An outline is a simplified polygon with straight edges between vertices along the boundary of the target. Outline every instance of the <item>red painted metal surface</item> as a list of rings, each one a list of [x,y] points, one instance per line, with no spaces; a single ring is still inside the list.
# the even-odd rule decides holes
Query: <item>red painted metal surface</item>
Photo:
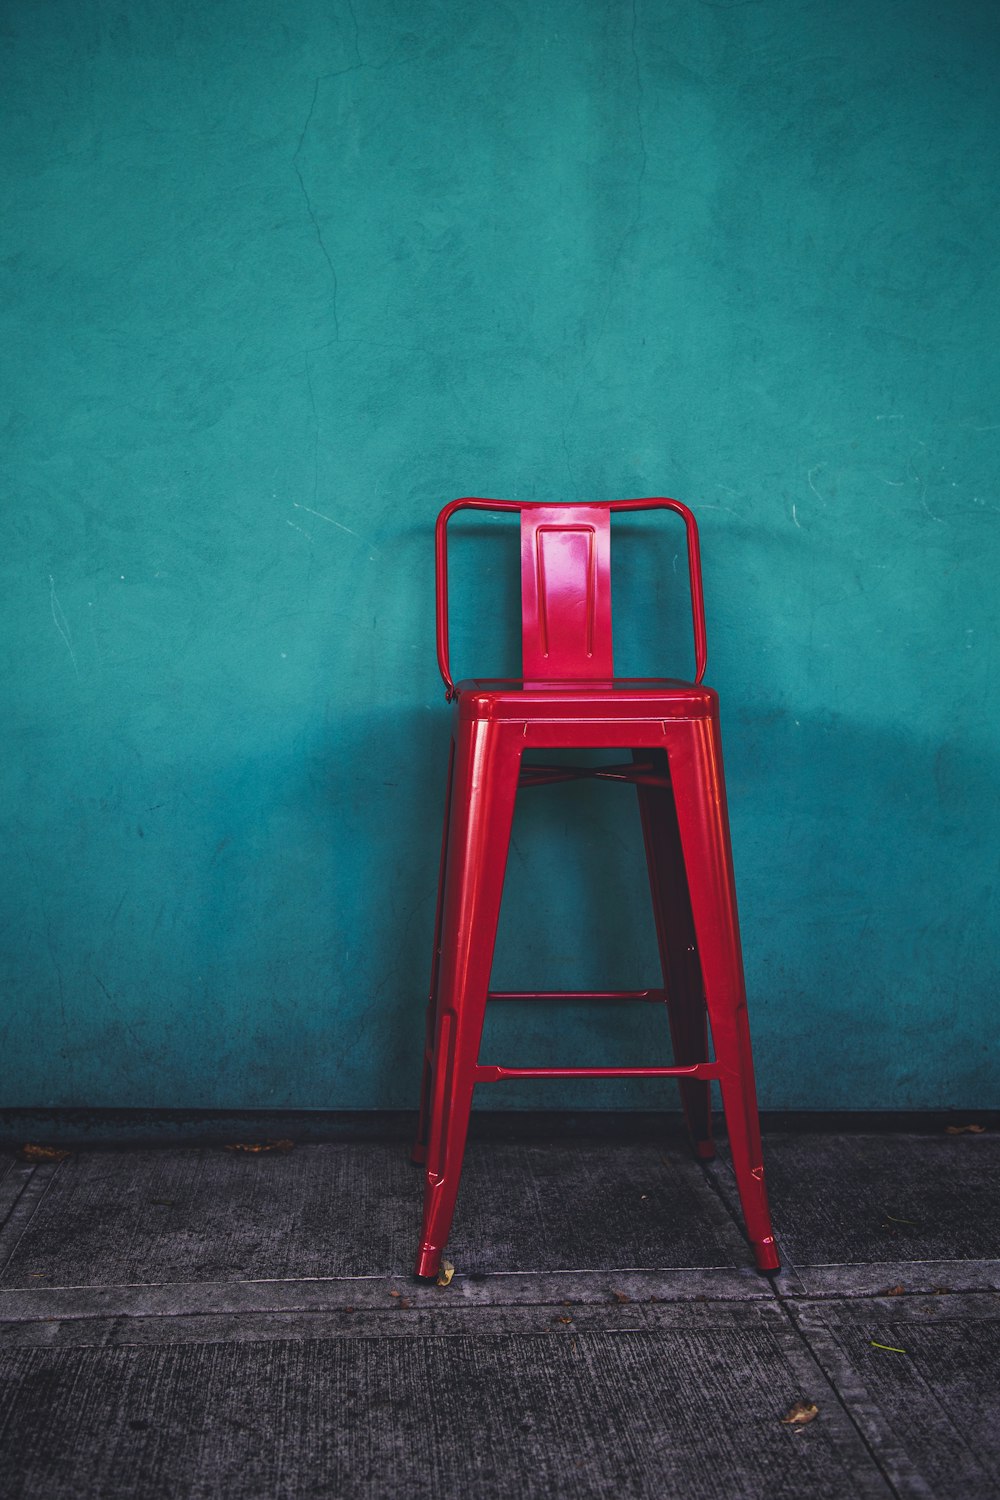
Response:
[[[424,1217],[416,1273],[436,1276],[451,1224],[459,1183],[474,1086],[510,1078],[676,1078],[695,1151],[703,1159],[713,1155],[709,1085],[718,1081],[748,1238],[761,1271],[779,1267],[764,1181],[723,773],[717,694],[703,683],[706,649],[697,526],[690,510],[667,498],[556,506],[464,497],[443,508],[436,527],[438,662],[454,712],[426,1039],[421,1109],[414,1159],[427,1165]],[[490,992],[489,982],[517,789],[584,776],[636,785],[664,984],[646,991]],[[686,525],[696,664],[695,681],[614,678],[611,635],[610,518],[615,511],[671,509]],[[665,1001],[676,1061],[670,1068],[510,1068],[478,1061],[487,1000]],[[456,509],[518,512],[521,516],[523,672],[521,679],[476,679],[453,683],[448,652],[447,524]],[[595,768],[536,765],[522,759],[535,750],[621,747],[631,748],[632,763]]]
[[[546,512],[564,517],[573,526],[573,512],[581,511],[605,513],[662,509],[673,511],[682,517],[686,527],[688,563],[696,662],[695,685],[702,681],[706,666],[707,654],[698,530],[692,512],[680,502],[668,497],[656,497],[606,502],[600,506],[575,506],[552,507],[477,497],[461,497],[444,506],[437,519],[435,536],[436,558],[436,618],[438,662],[449,702],[454,695],[455,685],[450,673],[448,622],[447,526],[450,519],[459,510],[479,510],[502,513]],[[607,543],[597,556],[597,567],[606,573],[595,583],[595,593],[603,603],[595,612],[599,630],[608,637],[601,649],[606,650],[609,667],[611,659],[610,551]],[[526,639],[538,626],[528,624],[528,596],[537,597],[537,582],[525,579],[525,529],[522,521],[522,594],[523,634]],[[556,674],[549,670],[529,671],[527,664],[523,669],[526,678],[538,677],[542,682]],[[578,564],[576,560],[568,569],[560,570],[557,576],[574,575]],[[536,659],[529,653],[528,664],[534,669]],[[602,674],[587,672],[583,676],[592,677]]]
[[[521,511],[522,587],[522,671],[524,680],[547,685],[553,680],[609,679],[613,676],[610,574],[610,515],[600,506],[553,507],[537,505]]]

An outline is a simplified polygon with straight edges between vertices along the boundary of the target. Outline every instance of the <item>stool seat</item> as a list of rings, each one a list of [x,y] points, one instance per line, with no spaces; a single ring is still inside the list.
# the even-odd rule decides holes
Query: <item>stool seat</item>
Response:
[[[479,678],[462,680],[454,685],[453,694],[463,718],[564,718],[582,714],[592,717],[630,718],[645,715],[652,717],[702,717],[711,713],[719,697],[712,688],[667,678],[622,678],[599,681],[532,682],[521,679]]]
[[[697,526],[688,508],[669,498],[554,506],[466,497],[443,508],[436,530],[438,658],[453,716],[419,1122],[413,1158],[426,1166],[424,1216],[416,1274],[436,1276],[451,1226],[475,1085],[512,1079],[675,1078],[696,1156],[712,1156],[711,1085],[720,1087],[738,1191],[757,1267],[772,1272],[779,1265],[765,1191],[722,762],[718,693],[703,683],[706,655]],[[516,793],[583,777],[634,784],[639,805],[663,982],[639,991],[491,991],[490,979]],[[611,650],[610,515],[617,510],[673,510],[685,522],[696,659],[696,679],[615,677]],[[464,509],[518,512],[522,526],[522,677],[452,680],[448,662],[447,525],[453,512]],[[512,1068],[479,1060],[485,1006],[490,1001],[552,1001],[651,1002],[665,1006],[674,1053],[674,1064],[654,1067]],[[526,752],[570,749],[619,750],[619,762],[570,766],[525,760]]]

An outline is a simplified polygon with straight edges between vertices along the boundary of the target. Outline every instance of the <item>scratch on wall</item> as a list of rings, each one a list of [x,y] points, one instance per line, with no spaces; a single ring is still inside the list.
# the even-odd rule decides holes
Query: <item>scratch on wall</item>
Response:
[[[79,679],[80,675],[68,622],[57,597],[54,578],[50,574],[50,605],[53,621],[66,647],[73,665],[75,675]]]
[[[345,525],[319,511],[306,506],[298,502],[293,502],[294,508],[302,510],[323,520],[352,536],[361,539],[358,534]]]
[[[821,462],[812,467],[807,474],[807,481],[812,491],[821,504],[826,505],[825,500],[816,487],[813,481],[813,475],[825,466]]]

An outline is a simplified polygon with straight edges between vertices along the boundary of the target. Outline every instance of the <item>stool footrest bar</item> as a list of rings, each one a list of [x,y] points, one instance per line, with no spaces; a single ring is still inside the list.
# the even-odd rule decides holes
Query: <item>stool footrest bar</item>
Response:
[[[666,999],[666,992],[662,987],[638,990],[612,991],[608,990],[592,991],[489,991],[487,1000],[516,1001],[530,1001],[627,1002],[637,1001],[663,1003]]]
[[[548,1080],[573,1079],[636,1078],[689,1078],[707,1081],[719,1079],[719,1065],[713,1061],[685,1066],[646,1067],[623,1067],[521,1068],[479,1064],[475,1067],[474,1082],[503,1081],[509,1079],[543,1079]]]
[[[519,774],[519,786],[524,787],[588,779],[593,779],[667,788],[671,786],[670,778],[654,771],[650,766],[639,763],[590,767],[523,763]]]

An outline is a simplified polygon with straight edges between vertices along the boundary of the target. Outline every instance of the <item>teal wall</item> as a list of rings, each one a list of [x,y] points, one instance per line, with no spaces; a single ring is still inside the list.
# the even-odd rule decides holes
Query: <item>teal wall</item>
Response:
[[[415,1101],[438,845],[447,716],[434,666],[431,529],[438,506],[458,493],[568,499],[668,492],[692,504],[703,528],[712,684],[720,689],[760,1091],[772,1108],[997,1106],[997,717],[999,12],[984,0],[779,0],[775,3],[418,0],[7,0],[3,44],[4,663],[11,701],[0,782],[5,978],[2,1103],[27,1106],[402,1107]],[[496,978],[503,983],[649,982],[655,969],[633,806],[623,790],[537,792],[520,810]],[[689,658],[676,536],[666,521],[646,554],[631,529],[622,541],[622,665],[683,667]],[[492,1060],[650,1060],[653,1016],[518,1014],[493,1018]],[[504,529],[460,535],[458,654],[483,669],[490,625],[501,657],[511,644],[491,601],[511,571]],[[614,1085],[483,1092],[497,1106],[648,1105],[671,1095]],[[498,560],[480,587],[471,578],[493,540]]]

